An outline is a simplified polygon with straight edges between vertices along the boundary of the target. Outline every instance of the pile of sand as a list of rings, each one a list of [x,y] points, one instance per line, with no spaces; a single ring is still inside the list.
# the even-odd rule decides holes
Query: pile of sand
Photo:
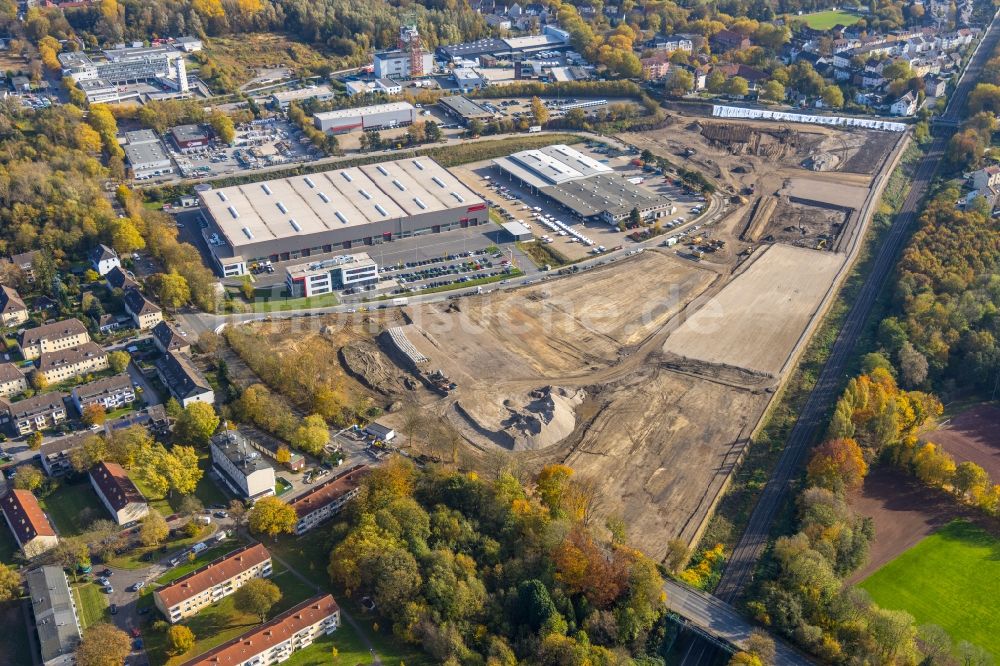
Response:
[[[546,386],[510,398],[481,392],[468,392],[456,406],[458,412],[478,435],[500,446],[514,451],[539,450],[555,445],[571,434],[576,426],[575,408],[587,397],[583,390],[572,390],[560,387]]]

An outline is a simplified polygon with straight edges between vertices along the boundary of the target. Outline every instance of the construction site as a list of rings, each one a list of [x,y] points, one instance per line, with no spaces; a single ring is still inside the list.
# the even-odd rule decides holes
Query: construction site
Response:
[[[586,271],[557,276],[530,285],[430,303],[410,303],[390,315],[372,312],[322,317],[324,345],[341,360],[349,384],[346,394],[365,391],[388,412],[379,419],[404,435],[399,446],[410,455],[472,469],[488,467],[500,456],[527,475],[550,463],[564,463],[595,485],[594,508],[597,517],[620,516],[628,527],[630,540],[653,557],[663,558],[670,538],[696,542],[771,401],[779,392],[855,258],[866,223],[905,138],[824,127],[789,128],[775,123],[686,119],[669,128],[625,137],[677,162],[678,150],[691,149],[685,166],[702,169],[731,197],[743,196],[720,220],[700,230],[697,241],[716,249],[697,262],[677,247],[652,247]],[[279,324],[269,324],[268,343],[280,347]],[[817,156],[830,170],[813,171]]]

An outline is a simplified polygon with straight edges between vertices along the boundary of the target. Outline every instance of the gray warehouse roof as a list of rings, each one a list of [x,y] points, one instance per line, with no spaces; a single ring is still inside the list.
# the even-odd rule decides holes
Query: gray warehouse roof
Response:
[[[482,200],[445,169],[428,157],[420,157],[249,184],[233,186],[199,193],[203,206],[237,254],[240,247],[260,242],[320,233],[347,227],[484,204]]]
[[[635,208],[642,210],[652,208],[661,208],[669,205],[669,201],[663,197],[643,190],[630,183],[623,176],[615,175],[598,175],[583,179],[575,180],[540,189],[542,193],[570,209],[580,217],[590,217],[606,211],[616,214],[626,213]]]
[[[81,634],[75,609],[65,575],[60,567],[46,566],[30,571],[25,577],[31,600],[41,651],[42,662],[48,662],[61,656],[71,654],[79,643]]]
[[[613,171],[610,167],[595,160],[566,145],[554,145],[535,150],[522,151],[493,161],[498,167],[525,182],[537,188],[568,182],[601,174],[608,174]]]
[[[467,119],[490,119],[496,115],[477,103],[463,96],[456,95],[454,96],[442,97],[438,102],[446,110]]]
[[[124,149],[129,164],[136,166],[151,164],[157,164],[170,161],[165,152],[158,142],[156,143],[143,143],[126,145]]]

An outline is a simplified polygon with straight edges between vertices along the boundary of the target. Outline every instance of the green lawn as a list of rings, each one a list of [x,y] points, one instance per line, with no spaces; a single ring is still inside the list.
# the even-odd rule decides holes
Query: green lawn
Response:
[[[95,519],[111,519],[110,515],[101,503],[86,476],[84,479],[71,485],[64,485],[47,497],[39,499],[40,505],[54,523],[61,537],[74,536],[83,533]]]
[[[291,483],[282,477],[277,477],[275,485],[275,495],[280,496],[292,489],[293,487]]]
[[[81,625],[85,628],[110,619],[107,596],[97,584],[88,582],[74,588],[74,593],[77,598],[77,604]]]
[[[239,548],[240,544],[228,540],[221,545],[210,548],[200,554],[191,562],[186,562],[175,567],[169,570],[156,580],[156,584],[165,585],[202,566]]]
[[[274,295],[273,290],[269,287],[255,290],[254,301],[250,304],[254,312],[265,312],[308,309],[334,306],[340,304],[336,294],[332,293],[309,297],[292,297],[284,290],[278,295]]]
[[[0,526],[0,562],[10,565],[14,564],[15,558],[19,550],[16,541],[5,523]]]
[[[846,26],[852,25],[860,20],[860,16],[848,12],[836,10],[830,10],[801,15],[795,19],[804,20],[809,27],[816,30],[827,30],[838,24]]]
[[[955,641],[966,640],[983,648],[996,656],[1000,656],[1000,617],[997,613],[997,601],[1000,597],[1000,541],[980,529],[965,522],[954,522],[926,538],[878,570],[861,584],[878,604],[886,608],[906,610],[916,618],[918,624],[935,623],[946,629]]]
[[[107,564],[115,568],[132,569],[140,569],[149,567],[150,563],[141,559],[147,552],[159,550],[160,546],[152,546],[148,547],[140,546],[111,560]],[[168,544],[168,552],[174,552],[181,548],[188,547],[203,539],[210,528],[202,525],[202,530],[196,536],[179,539],[171,539]],[[162,559],[167,553],[158,553],[154,556],[154,560]],[[232,550],[239,546],[233,544]]]

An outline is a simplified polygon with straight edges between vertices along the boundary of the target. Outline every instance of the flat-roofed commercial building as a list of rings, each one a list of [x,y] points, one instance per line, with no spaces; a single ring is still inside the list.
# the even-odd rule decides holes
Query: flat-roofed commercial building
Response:
[[[211,139],[211,133],[205,126],[196,124],[189,124],[174,127],[169,130],[169,134],[176,147],[183,152],[187,152],[207,146]]]
[[[211,231],[217,231],[219,242],[210,246],[221,274],[227,276],[246,274],[248,263],[256,260],[287,261],[415,236],[488,223],[487,203],[431,158],[420,157],[330,171],[199,192],[202,209]]]
[[[109,511],[118,525],[123,525],[130,522],[139,520],[149,513],[149,507],[144,497],[121,466],[112,462],[99,462],[91,470],[89,476],[93,487],[104,505]]]
[[[468,125],[471,121],[476,120],[483,122],[488,122],[497,117],[497,114],[474,101],[460,95],[455,95],[440,98],[438,103],[442,110],[459,120],[464,125]]]
[[[81,639],[82,631],[77,608],[64,571],[58,566],[44,566],[28,572],[24,577],[31,603],[43,666],[69,666],[76,663],[75,651]]]
[[[227,431],[213,437],[210,444],[210,452],[214,470],[231,492],[241,499],[254,500],[274,494],[275,477],[273,468],[261,458],[261,455],[249,441],[236,431]]]
[[[326,260],[290,266],[286,270],[286,284],[290,294],[306,297],[330,293],[338,289],[367,286],[378,282],[378,265],[366,252],[352,255],[345,255]]]
[[[340,512],[342,508],[360,492],[361,481],[371,470],[365,465],[359,465],[338,474],[329,480],[317,485],[304,494],[294,499],[290,504],[299,517],[295,527],[295,534],[300,535],[312,529],[321,523]]]
[[[341,109],[318,113],[313,116],[315,127],[321,131],[335,134],[359,130],[372,130],[409,125],[416,119],[416,108],[407,102],[392,102],[362,107]]]
[[[265,623],[185,663],[181,666],[262,666],[280,663],[286,660],[296,651],[312,645],[316,638],[336,631],[340,625],[340,613],[339,606],[331,595],[326,594],[314,597],[277,616]]]
[[[0,499],[0,507],[9,528],[26,558],[32,558],[55,547],[59,541],[57,535],[35,496],[29,490],[12,489]]]
[[[125,154],[129,165],[135,177],[143,177],[153,175],[169,174],[173,172],[173,166],[171,160],[162,147],[159,142],[151,143],[130,144],[125,146]]]
[[[334,91],[327,85],[321,85],[294,90],[282,91],[273,93],[270,99],[270,103],[274,108],[286,110],[292,102],[304,102],[310,100],[325,101],[333,99],[335,95]]]
[[[264,546],[258,543],[233,551],[187,574],[154,592],[154,604],[172,624],[194,615],[205,607],[233,593],[250,579],[270,577],[272,570],[271,555]]]
[[[492,161],[502,174],[533,192],[541,194],[552,200],[580,219],[615,224],[628,218],[633,210],[637,210],[643,219],[655,219],[668,214],[672,204],[668,199],[631,183],[608,166],[566,145],[554,145],[539,149],[523,151]]]

